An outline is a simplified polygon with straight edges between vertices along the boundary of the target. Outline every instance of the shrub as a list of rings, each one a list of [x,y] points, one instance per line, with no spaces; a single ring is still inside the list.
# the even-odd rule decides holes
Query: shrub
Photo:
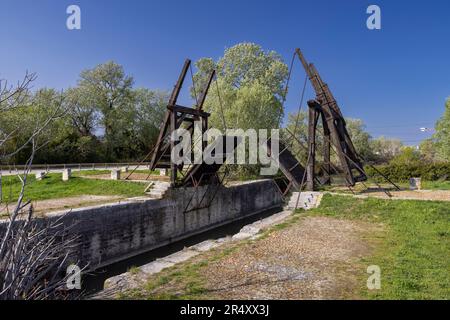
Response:
[[[421,164],[414,163],[410,164],[392,164],[379,166],[375,167],[382,173],[390,179],[397,182],[403,182],[408,180],[413,177],[418,177],[423,179],[427,181],[446,180],[450,180],[450,163],[445,163]],[[368,176],[373,178],[378,181],[383,181],[383,178],[378,175],[375,170],[371,167],[366,167],[365,169]]]

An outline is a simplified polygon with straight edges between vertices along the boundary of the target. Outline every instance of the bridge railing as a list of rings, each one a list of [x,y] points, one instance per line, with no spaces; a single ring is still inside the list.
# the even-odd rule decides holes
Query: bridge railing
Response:
[[[127,162],[123,163],[80,163],[58,164],[35,164],[30,167],[32,171],[36,170],[49,171],[55,171],[67,169],[78,170],[104,170],[120,168],[125,167],[134,168],[138,166],[143,169],[148,169],[150,163],[144,162],[145,163],[131,162]],[[10,172],[23,171],[26,166],[24,165],[18,165],[12,164],[10,165],[0,165],[0,170],[4,172]]]

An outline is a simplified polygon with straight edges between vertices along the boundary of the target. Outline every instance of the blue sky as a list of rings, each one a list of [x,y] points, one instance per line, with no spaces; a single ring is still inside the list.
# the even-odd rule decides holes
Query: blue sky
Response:
[[[404,1],[324,0],[306,1],[208,0],[191,1],[89,0],[83,1],[69,0],[0,0],[0,77],[12,81],[20,80],[26,70],[37,72],[39,78],[34,87],[51,87],[62,89],[75,85],[80,71],[111,59],[123,65],[127,73],[134,76],[136,85],[156,89],[171,89],[185,58],[220,57],[225,48],[244,41],[258,43],[266,50],[275,50],[289,63],[294,49],[300,46],[308,60],[315,63],[325,81],[329,84],[346,117],[361,118],[366,123],[368,131],[375,137],[382,135],[399,138],[409,144],[415,144],[430,135],[419,132],[419,127],[433,127],[436,120],[443,114],[445,100],[450,94],[450,1]],[[298,108],[304,72],[297,61],[286,106],[288,113]],[[82,30],[70,31],[66,28],[66,7],[71,4],[79,5],[82,12]],[[382,29],[371,31],[366,28],[366,8],[371,4],[380,5],[382,15]],[[313,98],[313,92],[309,86],[306,97]]]

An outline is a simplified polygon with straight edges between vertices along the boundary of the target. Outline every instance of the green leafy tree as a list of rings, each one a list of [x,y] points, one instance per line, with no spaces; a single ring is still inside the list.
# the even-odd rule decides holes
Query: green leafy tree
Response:
[[[438,157],[439,155],[440,160],[446,161],[450,161],[450,97],[446,102],[444,114],[441,118],[436,125],[436,132],[434,136],[436,142],[436,146]]]
[[[133,141],[124,137],[132,138],[127,130],[130,124],[128,122],[132,116],[132,100],[133,96],[132,92],[133,78],[125,74],[123,67],[111,61],[100,65],[92,69],[82,71],[78,85],[79,94],[84,105],[88,108],[94,108],[99,112],[100,116],[99,123],[104,130],[105,153],[107,160],[114,160],[121,156],[121,151]]]
[[[135,120],[134,121],[137,140],[144,150],[150,150],[157,139],[164,116],[167,109],[166,108],[169,98],[169,92],[153,91],[144,88],[140,88],[134,91]]]
[[[203,58],[196,62],[198,70],[194,77],[196,87],[191,89],[191,95],[198,97],[206,82],[212,69],[217,70],[217,82],[213,83],[204,106],[205,110],[211,113],[209,121],[210,126],[223,130],[228,129],[266,129],[279,128],[283,114],[282,105],[284,87],[288,72],[288,68],[279,55],[273,51],[264,51],[259,45],[252,43],[241,43],[225,50],[224,55],[216,61],[211,58]],[[234,172],[240,176],[254,176],[258,170],[257,166],[239,166]]]
[[[76,87],[68,89],[65,93],[65,97],[72,106],[68,112],[68,116],[71,120],[72,126],[75,130],[81,136],[94,136],[96,127],[99,125],[99,119],[101,115],[99,111],[94,102],[92,102],[92,97],[84,89],[86,88]]]
[[[3,154],[7,154],[9,163],[24,163],[28,158],[31,146],[27,141],[39,129],[39,134],[36,138],[39,148],[34,157],[34,163],[61,163],[141,160],[143,156],[148,153],[155,142],[165,112],[168,99],[168,93],[141,88],[133,90],[131,77],[125,74],[123,67],[113,62],[109,62],[82,72],[77,86],[61,93],[51,89],[39,89],[33,93],[29,90],[20,90],[20,99],[14,99],[14,108],[8,108],[8,93],[5,89],[0,92],[0,108],[2,112],[0,119],[0,137]],[[59,115],[54,115],[54,110],[65,110]],[[44,126],[48,117],[53,120]]]
[[[408,146],[402,148],[400,153],[395,156],[390,162],[390,164],[395,165],[418,165],[421,163],[421,159],[419,151],[416,148]]]
[[[346,123],[347,129],[357,152],[366,160],[369,161],[374,159],[374,155],[373,151],[371,147],[371,137],[369,133],[365,130],[365,126],[362,120],[356,119],[347,118]]]
[[[52,161],[58,158],[58,152],[48,152],[55,149],[64,142],[70,130],[70,125],[66,120],[62,105],[64,98],[62,94],[52,89],[40,89],[33,93],[28,93],[27,95],[16,108],[2,113],[0,120],[0,127],[2,131],[11,133],[5,144],[2,151],[7,154],[17,150],[12,157],[7,160],[11,163],[24,163],[28,158],[30,153],[31,145],[27,142],[31,136],[36,135],[35,141],[40,147],[35,155],[34,162],[36,163]],[[50,117],[52,122],[47,122]]]
[[[347,118],[346,121],[348,132],[358,153],[362,155],[367,161],[373,159],[373,153],[371,147],[371,137],[369,133],[365,131],[364,123],[359,119],[355,119]],[[287,127],[291,133],[295,133],[296,138],[303,143],[304,146],[307,147],[308,137],[308,115],[305,111],[301,111],[300,114],[289,114],[288,118]],[[321,119],[318,123],[316,135],[316,157],[318,162],[322,161],[323,151],[323,135],[322,122]],[[299,159],[306,162],[307,158],[307,153],[305,148],[300,147],[298,143],[291,141],[290,136],[285,136],[285,139],[292,142],[292,149]],[[338,163],[338,159],[333,151],[331,151],[332,162]]]
[[[210,120],[211,125],[219,129],[230,128],[242,129],[279,128],[282,113],[282,103],[283,89],[289,69],[278,54],[272,51],[266,52],[259,45],[252,43],[240,43],[226,50],[223,56],[216,62],[210,58],[199,59],[196,64],[198,71],[194,77],[197,87],[190,92],[198,94],[204,86],[210,72],[214,67],[217,71],[217,83],[213,84],[205,104],[205,109],[212,113]]]
[[[436,162],[438,158],[437,154],[436,145],[433,139],[426,139],[420,144],[419,148],[420,154],[422,161],[426,162],[427,163],[431,163]]]
[[[290,134],[285,133],[283,136],[283,140],[290,142],[290,148],[296,156],[302,163],[306,163],[308,154],[306,150],[308,138],[308,115],[306,111],[301,111],[298,113],[290,113],[288,116],[286,127],[291,133],[295,135],[296,139],[301,142],[304,147],[301,147],[298,142],[291,138]],[[321,150],[322,140],[319,133],[316,140],[317,150]],[[320,126],[320,122],[318,125]],[[318,154],[321,152],[319,151]]]
[[[378,138],[371,141],[371,148],[374,155],[374,160],[378,163],[386,163],[393,159],[397,155],[401,152],[403,145],[401,141],[397,139],[389,139],[383,136]]]
[[[96,135],[96,131],[100,124],[101,113],[95,105],[91,101],[91,97],[79,86],[74,88],[69,88],[64,94],[66,101],[69,106],[67,116],[68,126],[71,129],[65,140],[55,148],[66,156],[61,158],[58,162],[100,162],[105,160],[102,144]],[[61,160],[64,158],[67,160]]]

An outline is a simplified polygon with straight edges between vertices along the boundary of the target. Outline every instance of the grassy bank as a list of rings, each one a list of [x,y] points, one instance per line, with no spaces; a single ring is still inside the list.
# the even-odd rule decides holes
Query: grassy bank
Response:
[[[378,265],[381,269],[381,290],[369,291],[364,287],[360,288],[362,297],[373,299],[450,299],[450,209],[448,203],[440,202],[401,200],[391,201],[371,198],[367,199],[357,199],[349,197],[325,195],[320,208],[312,210],[307,214],[329,216],[344,219],[356,219],[379,223],[382,223],[387,226],[387,231],[377,240],[378,244],[373,256],[365,259],[361,263],[365,265]],[[365,284],[365,280],[361,279],[361,283]]]
[[[423,188],[426,190],[450,190],[450,181],[425,181],[423,184]]]
[[[49,174],[42,181],[37,181],[33,175],[28,176],[25,198],[34,200],[32,201],[61,198],[84,195],[117,195],[126,197],[139,196],[144,194],[145,185],[138,183],[105,180],[85,179],[75,176],[68,181],[64,182],[62,180],[61,174]],[[20,191],[21,186],[19,178],[15,176],[4,176],[2,180],[3,202],[7,203],[16,201]]]
[[[353,192],[359,193],[365,193],[367,190],[367,186],[375,190],[379,186],[388,190],[392,191],[396,191],[394,186],[386,182],[380,184],[376,184],[373,180],[369,179],[365,184],[358,183],[352,188]],[[450,181],[422,181],[422,190],[450,190]],[[319,191],[326,191],[339,192],[349,194],[353,193],[351,190],[347,188],[343,182],[341,182],[338,188],[336,185],[328,186],[319,186]],[[409,182],[394,182],[398,187],[403,190],[409,190]]]

